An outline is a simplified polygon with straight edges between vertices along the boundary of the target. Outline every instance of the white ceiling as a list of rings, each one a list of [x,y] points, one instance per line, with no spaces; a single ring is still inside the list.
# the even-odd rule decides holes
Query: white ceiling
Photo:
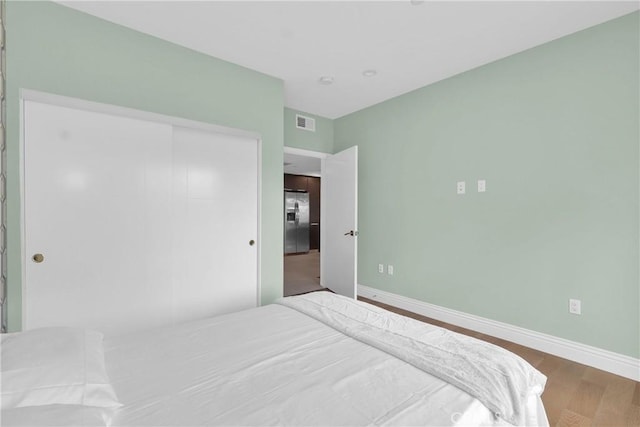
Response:
[[[321,176],[321,159],[316,157],[311,157],[293,154],[284,152],[283,156],[284,166],[284,173],[298,175],[317,176]]]
[[[64,5],[207,54],[280,78],[284,81],[285,106],[333,119],[451,76],[639,9],[639,1],[438,1],[255,1],[61,1]],[[333,76],[334,84],[321,86],[317,80],[324,75]],[[364,77],[361,72],[368,69],[378,70],[375,77]]]

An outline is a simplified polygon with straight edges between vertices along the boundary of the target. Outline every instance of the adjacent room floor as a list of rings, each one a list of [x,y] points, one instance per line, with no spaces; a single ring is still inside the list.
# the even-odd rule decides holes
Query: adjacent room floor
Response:
[[[310,252],[303,254],[284,255],[284,296],[290,296],[324,289],[320,284],[320,254],[318,250],[311,250]]]

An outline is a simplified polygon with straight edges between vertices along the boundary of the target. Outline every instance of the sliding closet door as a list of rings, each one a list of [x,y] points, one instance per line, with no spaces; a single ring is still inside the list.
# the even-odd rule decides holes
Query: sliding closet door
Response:
[[[181,309],[173,314],[177,320],[203,317],[212,312],[223,313],[257,306],[257,244],[258,178],[257,174],[258,156],[256,140],[185,128],[175,127],[173,133],[174,187],[173,278],[177,285],[175,295],[176,307]]]
[[[24,100],[24,186],[25,270],[23,300],[24,329],[57,325],[94,328],[107,333],[120,333],[223,313],[257,306],[257,285],[258,143],[256,139],[235,137],[154,122]]]
[[[171,222],[171,168],[172,131],[169,125],[33,102],[24,101],[24,138],[25,278],[23,298],[25,328],[58,325],[87,327],[110,331],[124,331],[130,325],[140,328],[165,323],[166,313],[171,311],[171,235],[165,231]]]

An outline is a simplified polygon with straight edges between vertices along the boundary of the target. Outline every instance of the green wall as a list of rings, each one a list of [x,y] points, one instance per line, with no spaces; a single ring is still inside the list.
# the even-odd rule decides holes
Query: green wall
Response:
[[[333,120],[301,111],[285,108],[284,111],[284,146],[326,153],[333,153],[334,129]],[[296,128],[295,114],[300,114],[315,119],[316,131],[313,132]]]
[[[282,156],[284,95],[282,81],[125,28],[50,2],[21,2],[11,1],[6,4],[7,20],[7,139],[8,255],[8,320],[11,331],[21,328],[21,268],[19,170],[19,89],[24,88],[117,105],[257,132],[262,135],[262,217],[260,242],[262,254],[262,302],[269,302],[282,295],[282,226],[281,197],[283,182]]]
[[[379,289],[635,357],[640,357],[639,270],[639,13],[634,13],[456,76],[335,120],[335,151],[359,145],[359,283]],[[582,316],[568,314],[568,298],[582,299]],[[377,263],[394,264],[394,276],[377,273]],[[468,194],[456,196],[456,182],[465,180]],[[487,193],[476,192],[476,180],[487,179]]]
[[[634,357],[640,357],[639,230],[639,13],[629,15],[429,86],[334,121],[316,116],[317,133],[294,129],[295,110],[283,108],[283,88],[280,80],[198,53],[49,2],[7,2],[7,49],[9,329],[19,330],[21,299],[18,95],[21,87],[255,131],[263,135],[262,206],[262,297],[265,304],[282,294],[282,238],[281,204],[283,140],[290,147],[331,153],[359,144],[359,273],[360,283],[432,303],[581,342]],[[582,316],[567,314],[567,299],[582,299]],[[394,264],[395,276],[377,274],[377,263]],[[487,192],[481,195],[474,190],[476,179],[487,179]],[[455,195],[455,182],[467,181],[467,195]]]

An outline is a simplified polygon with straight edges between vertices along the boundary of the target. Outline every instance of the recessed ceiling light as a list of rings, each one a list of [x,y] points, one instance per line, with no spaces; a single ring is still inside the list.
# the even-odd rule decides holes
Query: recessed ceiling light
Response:
[[[372,77],[376,75],[377,75],[377,71],[373,69],[369,69],[362,72],[362,75],[366,77]]]
[[[334,82],[334,78],[330,76],[322,76],[318,79],[318,83],[324,85],[329,85],[333,83]]]

